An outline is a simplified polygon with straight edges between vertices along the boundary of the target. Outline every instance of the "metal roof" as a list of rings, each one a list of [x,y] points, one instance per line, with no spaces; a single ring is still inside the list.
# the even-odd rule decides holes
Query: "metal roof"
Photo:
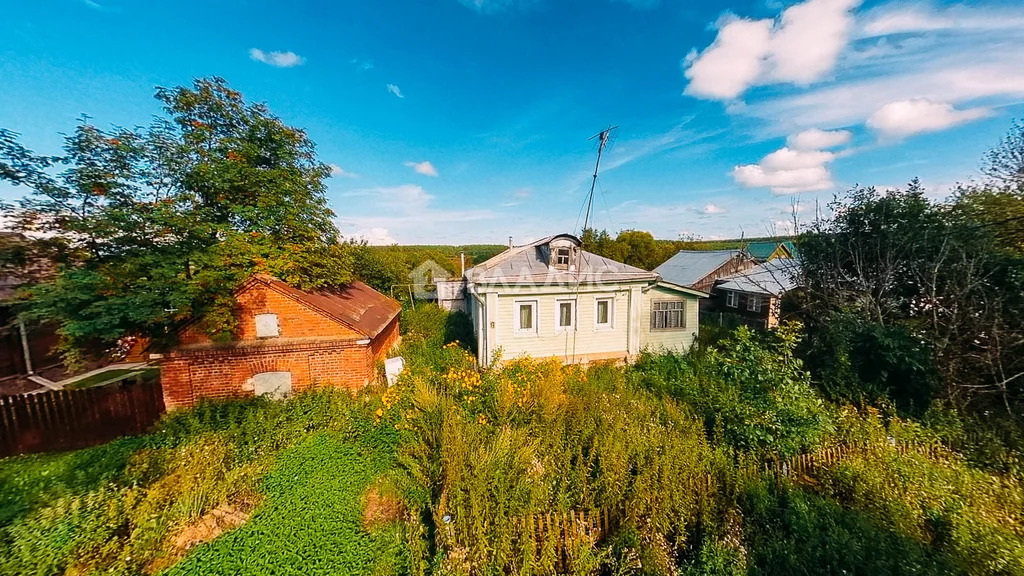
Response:
[[[579,239],[569,234],[560,234],[551,236],[523,246],[514,247],[482,263],[467,270],[465,276],[469,281],[482,284],[499,283],[542,285],[562,285],[576,282],[587,283],[619,282],[628,281],[651,281],[659,278],[657,273],[648,271],[581,250],[579,270],[563,270],[548,266],[547,248],[549,243],[557,238],[567,238],[578,247],[580,243]]]
[[[683,286],[692,286],[713,272],[733,258],[741,254],[740,250],[718,250],[698,251],[682,250],[655,269],[665,280]]]
[[[799,261],[792,259],[778,258],[773,260],[760,264],[749,270],[726,277],[719,283],[714,288],[756,294],[779,296],[799,286],[799,276],[801,272]]]
[[[252,279],[261,282],[370,338],[377,336],[401,311],[401,303],[378,292],[362,282],[354,281],[340,288],[327,290],[305,291],[295,288],[272,276],[260,274]],[[239,292],[248,287],[248,282]]]
[[[794,243],[788,239],[784,241],[766,241],[749,243],[746,248],[747,253],[753,258],[760,260],[767,260],[777,250],[780,245],[785,246],[791,256],[796,256],[796,248]]]

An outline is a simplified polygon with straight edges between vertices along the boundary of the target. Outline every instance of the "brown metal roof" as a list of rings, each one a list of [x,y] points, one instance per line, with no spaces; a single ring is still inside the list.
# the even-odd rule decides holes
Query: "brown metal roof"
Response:
[[[329,290],[305,291],[293,287],[276,278],[266,275],[257,275],[255,278],[284,294],[314,309],[370,338],[376,337],[401,312],[401,303],[378,292],[362,282],[354,281],[341,288]]]

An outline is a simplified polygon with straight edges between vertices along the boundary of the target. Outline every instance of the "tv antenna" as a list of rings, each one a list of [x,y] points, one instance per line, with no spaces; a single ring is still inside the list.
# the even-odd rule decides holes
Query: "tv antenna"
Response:
[[[582,230],[586,231],[588,227],[591,214],[593,199],[601,160],[604,150],[609,142],[612,131],[618,128],[618,126],[610,126],[610,127],[592,136],[589,140],[599,139],[599,144],[598,153],[588,198],[584,224]]]

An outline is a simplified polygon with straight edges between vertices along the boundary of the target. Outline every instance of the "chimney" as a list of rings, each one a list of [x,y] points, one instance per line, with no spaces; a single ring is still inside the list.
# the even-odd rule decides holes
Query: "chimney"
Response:
[[[465,253],[461,251],[460,255],[461,269],[461,277],[465,277]]]
[[[510,236],[508,238],[508,248],[511,250],[513,247],[513,238],[514,237]]]

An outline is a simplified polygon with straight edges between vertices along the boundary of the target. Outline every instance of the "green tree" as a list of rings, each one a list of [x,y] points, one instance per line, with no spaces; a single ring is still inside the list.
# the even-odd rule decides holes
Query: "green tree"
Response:
[[[340,242],[324,193],[329,167],[317,159],[314,144],[303,131],[286,125],[262,104],[251,104],[219,78],[197,79],[191,87],[157,88],[156,95],[165,113],[146,128],[102,130],[85,120],[66,138],[61,156],[40,156],[23,147],[10,131],[0,131],[0,178],[32,190],[11,212],[17,230],[41,232],[64,241],[75,256],[54,280],[32,289],[29,313],[59,322],[63,350],[72,360],[82,352],[103,349],[129,333],[165,340],[182,321],[203,315],[209,333],[232,331],[232,291],[252,273],[266,272],[302,288],[323,288],[350,280],[350,253]]]

